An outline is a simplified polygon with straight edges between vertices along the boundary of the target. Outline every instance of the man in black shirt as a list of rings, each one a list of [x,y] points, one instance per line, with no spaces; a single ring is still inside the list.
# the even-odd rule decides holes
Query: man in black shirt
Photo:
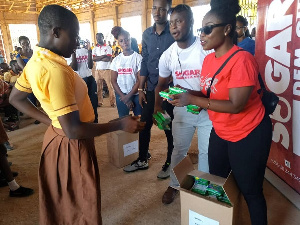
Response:
[[[140,170],[148,169],[148,160],[152,156],[148,153],[151,133],[151,128],[153,124],[152,117],[154,111],[155,95],[155,89],[158,82],[159,72],[158,67],[159,59],[162,54],[174,41],[174,39],[171,35],[169,29],[169,23],[167,19],[168,11],[171,8],[172,0],[153,0],[152,15],[155,22],[153,26],[146,29],[143,34],[142,45],[142,54],[143,58],[141,63],[139,93],[139,102],[143,108],[141,117],[141,121],[146,122],[146,126],[139,134],[139,158],[129,165],[124,168],[124,171],[129,172]],[[165,130],[166,138],[167,136],[168,148],[167,159],[157,177],[162,179],[170,177],[170,170],[169,166],[171,161],[171,156],[173,149],[173,138],[171,130]],[[165,101],[162,106],[172,118],[173,120],[173,107],[169,103]],[[144,88],[147,81],[146,89]]]

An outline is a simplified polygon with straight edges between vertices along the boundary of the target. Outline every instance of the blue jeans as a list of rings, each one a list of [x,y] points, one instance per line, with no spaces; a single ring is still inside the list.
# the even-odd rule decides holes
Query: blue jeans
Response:
[[[95,118],[94,123],[98,123],[98,116],[97,109],[98,105],[97,90],[97,85],[95,80],[93,76],[89,76],[82,79],[86,82],[86,84],[88,89],[88,93],[92,106],[94,110]]]
[[[116,103],[119,116],[119,117],[123,117],[124,116],[129,115],[129,110],[130,110],[125,103],[124,103],[120,100],[120,96],[116,93],[115,92],[116,98]],[[132,109],[135,116],[140,115],[141,115],[142,109],[139,103],[139,95],[134,95],[131,97],[131,101],[132,101],[134,105],[133,109]]]

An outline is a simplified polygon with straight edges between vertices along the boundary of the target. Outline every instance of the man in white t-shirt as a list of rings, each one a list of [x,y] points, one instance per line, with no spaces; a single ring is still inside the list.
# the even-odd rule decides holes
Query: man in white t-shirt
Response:
[[[110,65],[112,54],[112,48],[104,43],[104,37],[102,33],[97,33],[96,35],[97,45],[92,49],[93,61],[97,63],[96,64],[95,79],[97,84],[98,106],[102,106],[103,104],[103,82],[105,79],[109,92],[110,105],[114,107],[116,106],[115,101],[115,95],[111,82],[111,76]]]
[[[171,74],[175,85],[179,86],[191,93],[196,95],[200,93],[200,75],[204,58],[209,52],[204,51],[201,45],[199,37],[193,36],[193,14],[190,7],[186,5],[178,5],[172,10],[170,18],[170,34],[174,37],[175,41],[162,55],[159,61],[159,80],[155,92],[156,93],[154,114],[158,111],[162,111],[161,106],[162,99],[158,93],[168,88],[168,84]],[[168,188],[164,194],[162,200],[163,204],[170,204],[174,199],[178,191],[171,187],[180,186],[172,170],[187,154],[194,134],[197,129],[199,155],[198,168],[200,171],[209,172],[208,161],[208,145],[212,124],[209,119],[207,111],[202,109],[198,115],[187,111],[186,107],[174,107],[174,118],[172,124],[172,130],[174,141],[174,147],[171,159],[171,171],[170,176],[171,180]]]
[[[71,61],[70,65],[73,69],[86,83],[88,90],[88,94],[94,110],[95,116],[95,118],[94,123],[98,123],[98,117],[97,108],[98,104],[97,91],[97,85],[95,79],[92,75],[92,71],[91,70],[93,67],[92,51],[90,47],[90,43],[82,41],[81,46],[77,48],[75,53],[73,53],[71,57]]]

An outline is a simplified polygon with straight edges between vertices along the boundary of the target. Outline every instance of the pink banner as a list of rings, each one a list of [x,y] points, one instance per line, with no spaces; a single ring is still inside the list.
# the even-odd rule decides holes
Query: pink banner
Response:
[[[300,194],[300,8],[298,1],[294,0],[258,0],[258,22],[256,38],[256,49],[255,56],[260,66],[260,71],[267,88],[277,94],[280,99],[279,103],[275,111],[271,117],[273,125],[273,141],[268,162],[268,167],[283,180]]]

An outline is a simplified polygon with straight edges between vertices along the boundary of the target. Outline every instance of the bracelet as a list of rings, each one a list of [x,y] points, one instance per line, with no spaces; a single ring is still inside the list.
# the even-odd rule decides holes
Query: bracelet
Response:
[[[144,91],[144,89],[138,88],[138,91]]]
[[[209,109],[210,105],[211,101],[210,103],[210,98],[208,98],[208,103],[206,109],[206,110]]]

